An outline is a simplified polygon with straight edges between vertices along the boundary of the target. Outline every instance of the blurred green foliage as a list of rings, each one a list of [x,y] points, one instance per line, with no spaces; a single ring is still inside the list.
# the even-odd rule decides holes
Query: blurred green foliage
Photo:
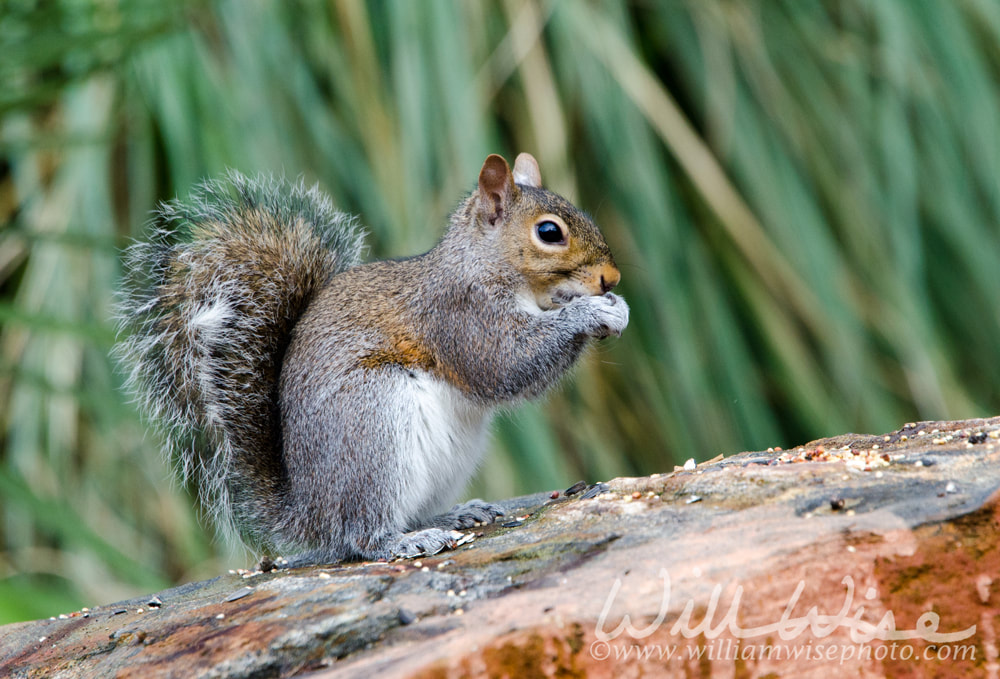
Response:
[[[373,256],[401,256],[430,248],[488,152],[534,152],[546,183],[596,215],[616,253],[633,316],[623,338],[599,345],[565,385],[543,402],[527,404],[498,422],[493,453],[473,491],[487,497],[564,487],[577,480],[668,470],[683,459],[796,443],[849,430],[882,432],[914,419],[984,416],[1000,411],[1000,305],[1000,96],[1000,4],[989,0],[666,0],[643,2],[529,0],[323,1],[6,0],[0,14],[0,622],[63,612],[246,564],[250,557],[214,539],[123,395],[108,352],[114,338],[109,309],[119,273],[118,249],[142,232],[153,205],[228,167],[305,176],[370,226]]]

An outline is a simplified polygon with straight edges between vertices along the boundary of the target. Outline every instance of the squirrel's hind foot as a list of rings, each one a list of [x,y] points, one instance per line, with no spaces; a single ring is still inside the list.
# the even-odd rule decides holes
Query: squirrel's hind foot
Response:
[[[451,531],[440,528],[428,528],[421,530],[403,534],[398,541],[391,549],[392,555],[397,558],[413,558],[434,555],[445,549],[455,548],[456,540]]]
[[[498,517],[505,514],[499,505],[485,502],[479,499],[475,499],[455,505],[451,510],[419,524],[422,529],[403,534],[395,545],[389,548],[394,558],[413,558],[433,555],[445,549],[453,549],[456,545],[456,539],[461,536],[453,531],[493,522]]]
[[[503,516],[504,512],[499,505],[486,502],[480,499],[474,499],[454,506],[444,514],[434,517],[429,521],[428,525],[441,528],[456,530],[470,528],[478,524],[485,524],[492,523],[498,516]]]
[[[460,534],[454,533],[449,529],[440,527],[432,527],[401,534],[397,539],[389,538],[375,549],[350,555],[346,559],[350,561],[357,559],[376,561],[381,560],[391,560],[397,558],[413,558],[433,555],[456,546],[456,541]],[[341,550],[319,548],[300,553],[273,563],[277,568],[297,568],[309,566],[330,565],[342,563],[345,559]]]

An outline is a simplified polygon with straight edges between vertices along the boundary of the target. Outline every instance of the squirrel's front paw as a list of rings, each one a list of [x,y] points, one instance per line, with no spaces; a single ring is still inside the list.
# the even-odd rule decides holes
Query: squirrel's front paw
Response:
[[[629,307],[623,298],[613,293],[609,292],[599,296],[581,297],[580,302],[587,304],[591,321],[588,335],[601,340],[611,335],[619,336],[628,324],[629,316]]]
[[[436,554],[447,548],[454,548],[456,541],[451,531],[435,528],[429,528],[409,533],[403,534],[391,550],[393,556],[401,558],[412,558]]]

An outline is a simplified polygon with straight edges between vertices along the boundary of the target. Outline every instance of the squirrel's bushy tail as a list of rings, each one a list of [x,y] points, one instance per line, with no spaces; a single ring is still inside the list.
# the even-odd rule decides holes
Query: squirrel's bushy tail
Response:
[[[182,479],[196,481],[202,501],[224,528],[235,528],[249,545],[259,549],[274,548],[271,521],[278,521],[285,477],[282,467],[280,421],[277,398],[279,370],[294,325],[315,291],[335,274],[357,264],[363,244],[363,232],[319,190],[266,177],[249,178],[231,171],[224,180],[203,183],[188,201],[163,203],[153,221],[155,230],[148,241],[134,244],[126,250],[123,288],[117,307],[121,340],[116,350],[127,371],[127,383],[145,416],[158,425],[179,462]]]

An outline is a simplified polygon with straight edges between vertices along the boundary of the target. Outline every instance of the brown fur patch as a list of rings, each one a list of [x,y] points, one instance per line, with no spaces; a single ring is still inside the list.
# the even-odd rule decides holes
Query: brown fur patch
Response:
[[[398,365],[405,368],[416,368],[426,370],[432,369],[435,364],[434,358],[427,349],[411,338],[401,338],[394,341],[391,346],[374,351],[361,358],[360,364],[368,368],[376,368],[388,365]]]

